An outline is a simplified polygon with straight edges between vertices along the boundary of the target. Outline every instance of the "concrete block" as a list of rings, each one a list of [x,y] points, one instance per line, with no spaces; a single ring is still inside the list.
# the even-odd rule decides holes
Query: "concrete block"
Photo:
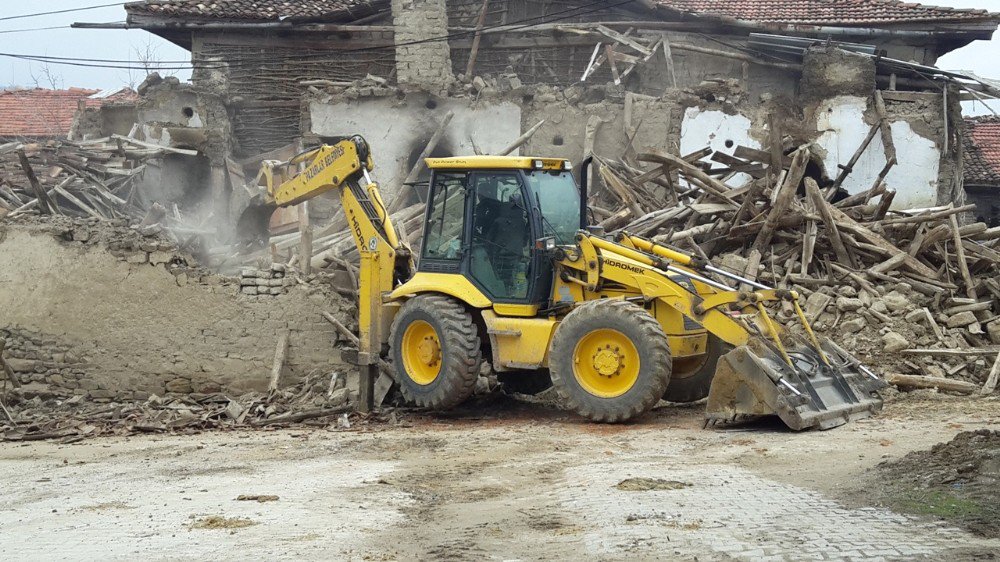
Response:
[[[955,328],[967,326],[975,323],[978,324],[978,320],[973,312],[969,311],[961,312],[949,317],[946,325],[950,328]]]
[[[914,305],[911,299],[905,295],[897,291],[891,291],[884,296],[881,300],[890,311],[895,312],[901,312],[912,308]]]
[[[193,393],[193,389],[190,380],[181,378],[177,378],[166,383],[166,388],[167,392],[185,394]]]
[[[154,265],[170,263],[173,259],[173,254],[169,252],[158,251],[154,251],[149,253],[149,262]]]
[[[867,325],[866,320],[862,317],[857,317],[849,320],[845,321],[841,324],[841,329],[846,333],[855,333],[859,332],[864,329]]]
[[[817,319],[822,314],[833,299],[828,295],[817,292],[809,296],[806,300],[805,312],[810,319]]]
[[[987,332],[991,342],[994,344],[1000,344],[1000,320],[996,320],[987,324]]]
[[[889,332],[882,336],[885,352],[890,353],[895,353],[910,347],[910,342],[903,336],[895,332]]]
[[[859,298],[839,297],[836,300],[837,309],[843,312],[851,312],[859,310],[863,307],[863,303]]]

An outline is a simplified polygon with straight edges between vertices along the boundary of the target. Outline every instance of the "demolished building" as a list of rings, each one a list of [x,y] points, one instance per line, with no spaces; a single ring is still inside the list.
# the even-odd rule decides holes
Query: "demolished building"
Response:
[[[825,153],[813,173],[823,186],[832,182],[846,165],[852,170],[841,186],[852,195],[883,181],[896,195],[892,208],[925,207],[962,200],[961,99],[965,90],[990,90],[985,84],[961,82],[931,67],[941,55],[978,39],[988,39],[996,29],[1000,16],[981,10],[955,10],[884,0],[861,3],[849,0],[796,0],[775,11],[769,3],[746,1],[525,2],[520,0],[270,1],[209,3],[184,1],[128,3],[126,27],[147,30],[192,51],[193,86],[167,82],[148,89],[139,114],[147,140],[200,152],[195,162],[165,163],[163,178],[180,178],[206,192],[220,226],[234,227],[247,201],[242,184],[265,152],[276,158],[318,141],[361,133],[372,145],[386,193],[396,195],[446,115],[454,114],[432,156],[501,152],[525,131],[533,132],[523,151],[580,160],[587,152],[619,156],[625,147],[666,149],[686,154],[706,146],[733,156],[739,149],[763,150],[773,134],[787,150],[811,140]],[[892,134],[872,137],[872,126],[884,118]],[[312,214],[329,219],[335,210],[314,204]],[[886,112],[880,116],[873,93],[881,90]],[[190,188],[173,190],[190,199]]]
[[[334,203],[312,201],[291,219],[321,225],[313,247],[299,244],[294,235],[271,237],[271,253],[225,242],[254,193],[253,177],[261,160],[284,160],[311,145],[359,133],[369,138],[393,216],[413,248],[423,229],[421,173],[423,155],[526,152],[579,159],[596,155],[594,217],[609,233],[622,230],[687,249],[751,280],[800,291],[818,332],[833,333],[869,364],[956,384],[972,393],[986,377],[996,389],[1000,361],[991,370],[982,345],[1000,343],[999,228],[957,222],[963,206],[960,102],[964,96],[996,95],[988,84],[930,67],[940,54],[995,30],[1000,16],[979,11],[951,11],[885,1],[873,12],[846,0],[795,2],[813,12],[755,13],[750,2],[711,2],[681,10],[682,2],[638,3],[397,2],[154,2],[129,4],[130,26],[145,27],[193,50],[194,84],[151,76],[139,88],[142,98],[129,133],[42,145],[0,144],[0,171],[12,180],[0,187],[0,268],[13,280],[0,296],[0,329],[15,378],[36,392],[106,401],[195,393],[218,410],[216,392],[269,392],[283,371],[310,402],[314,392],[332,397],[340,371],[353,372],[330,346],[352,341],[358,291],[355,242]],[[277,412],[257,397],[255,413],[268,419]],[[832,15],[817,8],[832,4],[845,9]],[[897,211],[940,204],[920,212]]]

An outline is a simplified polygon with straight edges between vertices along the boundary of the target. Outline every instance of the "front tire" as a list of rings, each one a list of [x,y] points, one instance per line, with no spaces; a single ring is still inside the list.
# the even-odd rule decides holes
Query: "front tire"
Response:
[[[667,337],[659,323],[644,309],[623,300],[598,300],[581,305],[566,316],[555,331],[550,356],[550,362],[553,385],[567,408],[592,421],[609,423],[624,422],[650,410],[661,398],[668,387],[672,364]]]
[[[392,325],[390,349],[400,390],[406,401],[425,408],[441,410],[457,406],[473,394],[482,362],[480,339],[471,314],[458,302],[448,297],[437,295],[420,295],[406,302],[397,314]]]

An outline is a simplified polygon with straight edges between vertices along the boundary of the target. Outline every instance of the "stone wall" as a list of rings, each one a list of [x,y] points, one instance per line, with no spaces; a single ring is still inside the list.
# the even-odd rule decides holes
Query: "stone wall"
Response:
[[[447,41],[430,41],[417,44],[413,43],[448,36],[448,12],[445,0],[392,0],[393,23],[395,27],[397,82],[404,87],[416,87],[433,91],[445,91],[453,81],[450,47]]]
[[[30,392],[65,396],[76,394],[99,400],[141,398],[148,394],[262,391],[267,386],[279,336],[288,330],[290,347],[282,378],[287,382],[313,372],[352,371],[340,361],[336,332],[319,314],[325,311],[350,319],[354,306],[323,285],[285,284],[274,295],[242,294],[240,279],[215,275],[196,266],[190,257],[156,235],[94,222],[51,219],[45,223],[0,223],[0,336],[8,340],[7,358]]]

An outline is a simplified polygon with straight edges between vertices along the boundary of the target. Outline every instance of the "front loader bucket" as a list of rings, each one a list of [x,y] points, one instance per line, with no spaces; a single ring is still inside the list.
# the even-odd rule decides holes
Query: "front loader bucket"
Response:
[[[755,339],[720,358],[708,399],[706,415],[708,422],[731,422],[759,416],[777,415],[789,428],[799,431],[812,428],[829,429],[856,419],[866,418],[882,408],[882,399],[877,392],[887,385],[838,346],[826,340],[822,346],[830,365],[825,364],[816,349],[804,344],[788,349],[794,368],[770,345],[761,339]]]

